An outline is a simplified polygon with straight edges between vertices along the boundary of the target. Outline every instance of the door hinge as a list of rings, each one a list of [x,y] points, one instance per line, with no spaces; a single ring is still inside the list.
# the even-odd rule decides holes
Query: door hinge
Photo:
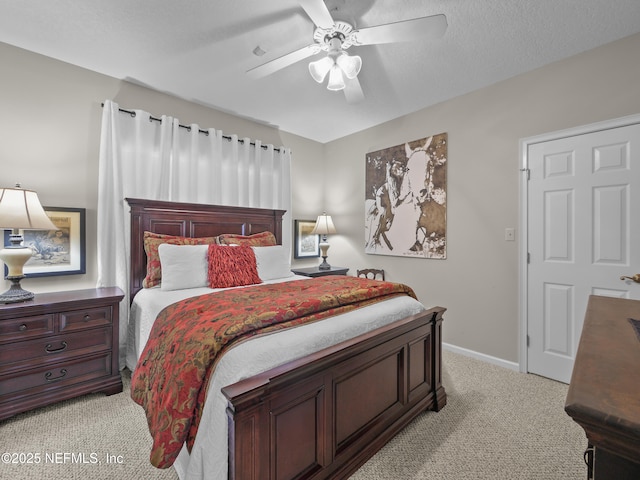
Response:
[[[530,337],[528,334],[526,337],[526,346],[529,347],[530,345]]]
[[[527,264],[530,264],[530,254],[531,253],[527,252]]]
[[[530,180],[530,169],[526,168],[521,168],[520,171],[522,172],[526,172],[527,178],[527,180]]]

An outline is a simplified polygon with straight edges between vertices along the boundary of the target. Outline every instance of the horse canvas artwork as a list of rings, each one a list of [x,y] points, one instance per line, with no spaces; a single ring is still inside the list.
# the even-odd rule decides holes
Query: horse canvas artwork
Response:
[[[365,209],[365,252],[371,254],[440,259],[446,258],[446,193],[447,133],[435,135],[366,154]]]

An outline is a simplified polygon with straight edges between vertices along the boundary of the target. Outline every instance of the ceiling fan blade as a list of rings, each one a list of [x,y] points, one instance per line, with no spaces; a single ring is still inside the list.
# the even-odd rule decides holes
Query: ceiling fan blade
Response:
[[[330,13],[323,0],[299,0],[300,5],[318,28],[330,29],[335,23]]]
[[[352,104],[358,103],[364,100],[364,94],[359,81],[357,77],[352,78],[354,79],[345,78],[345,84],[344,93],[347,103]]]
[[[247,74],[253,78],[262,78],[290,65],[309,57],[319,52],[320,51],[317,44],[312,44],[277,58],[259,66],[253,68],[247,71]]]
[[[441,14],[438,15],[423,17],[365,28],[360,29],[354,33],[356,40],[356,44],[364,45],[412,41],[422,39],[434,39],[439,38],[443,35],[447,28],[447,20],[445,15]]]

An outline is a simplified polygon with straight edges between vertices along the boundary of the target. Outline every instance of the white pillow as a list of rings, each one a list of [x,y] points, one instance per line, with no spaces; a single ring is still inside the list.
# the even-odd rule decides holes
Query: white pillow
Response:
[[[158,251],[160,260],[162,276],[161,285],[161,290],[175,290],[202,287],[208,286],[208,245],[183,245],[159,244]]]
[[[257,270],[258,275],[262,281],[265,281],[293,276],[293,272],[291,272],[290,257],[288,252],[280,245],[275,246],[257,247],[252,247],[256,256]]]

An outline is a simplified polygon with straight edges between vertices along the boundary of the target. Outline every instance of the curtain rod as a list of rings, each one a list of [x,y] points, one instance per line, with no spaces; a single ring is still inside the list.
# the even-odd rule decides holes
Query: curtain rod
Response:
[[[136,116],[136,111],[124,109],[119,107],[119,111],[123,113],[127,113],[134,117]],[[191,126],[179,124],[179,127],[191,131]],[[161,119],[150,115],[150,121],[154,121],[161,122]],[[208,130],[199,129],[199,132],[208,136],[209,134]],[[222,135],[222,138],[227,139],[225,140],[231,141],[233,137],[225,135]],[[237,141],[242,144],[244,143],[244,140],[239,138]],[[261,148],[268,149],[267,145],[261,145]],[[274,147],[274,151],[280,152],[279,148]],[[256,146],[254,142],[250,142],[250,145],[255,147]],[[104,107],[104,103],[101,103],[101,106]]]

